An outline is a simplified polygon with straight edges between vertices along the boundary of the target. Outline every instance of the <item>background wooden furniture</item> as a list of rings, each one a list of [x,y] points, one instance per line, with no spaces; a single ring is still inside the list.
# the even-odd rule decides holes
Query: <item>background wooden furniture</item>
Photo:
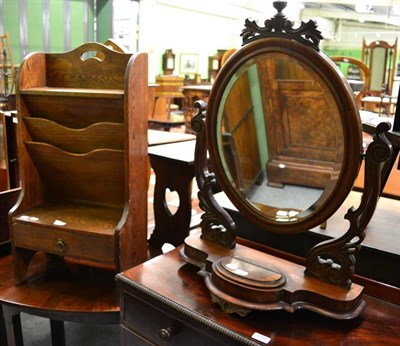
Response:
[[[393,83],[397,67],[397,44],[398,40],[397,37],[393,45],[391,45],[385,41],[377,40],[368,44],[363,38],[362,47],[362,60],[369,68],[371,73],[370,92],[372,96],[379,96],[383,93],[388,95],[392,94]]]
[[[237,50],[236,48],[233,48],[228,50],[222,55],[220,65],[222,67],[230,57],[230,56],[234,54]]]
[[[396,344],[400,338],[400,307],[371,297],[366,297],[367,305],[361,316],[351,321],[339,321],[318,315],[309,311],[297,311],[293,314],[276,311],[253,312],[242,319],[234,314],[225,314],[210,299],[208,290],[204,284],[202,276],[196,274],[197,268],[185,263],[179,258],[179,248],[118,275],[117,278],[121,285],[121,345],[149,345],[158,344],[179,345],[187,344],[194,345],[265,345],[267,340],[271,339],[270,345],[305,345],[322,344],[328,346],[358,343],[364,345]]]
[[[0,191],[0,247],[10,242],[9,222],[8,215],[9,210],[14,206],[17,200],[20,193],[19,187],[14,189],[4,191]]]
[[[161,128],[167,131],[174,127],[179,127],[185,124],[183,116],[179,113],[179,109],[181,106],[183,95],[181,89],[183,85],[183,77],[168,75],[157,76],[156,79],[152,109],[149,115],[149,126],[154,129]]]
[[[19,187],[19,172],[17,159],[16,128],[17,118],[16,111],[0,110],[0,191],[5,191],[9,189],[13,189]]]
[[[30,260],[37,251],[59,256],[79,258],[113,267],[117,272],[146,260],[147,228],[147,181],[148,177],[147,152],[147,54],[141,53],[134,55],[118,53],[98,43],[87,43],[70,52],[57,54],[45,53],[33,53],[23,61],[19,74],[17,101],[19,133],[18,157],[20,161],[22,186],[21,197],[11,211],[11,234],[15,265],[16,282],[21,283],[25,279]]]
[[[187,85],[182,87],[182,91],[184,96],[183,105],[183,109],[185,120],[186,128],[186,132],[192,133],[190,129],[190,124],[192,119],[194,115],[194,109],[193,105],[195,101],[201,100],[207,102],[212,86],[210,85]]]
[[[351,57],[337,56],[332,56],[331,60],[338,64],[343,72],[343,68],[347,68],[347,73],[346,78],[349,80],[356,80],[364,83],[363,84],[361,90],[354,91],[354,92],[358,106],[360,110],[362,106],[362,98],[368,95],[370,88],[370,81],[371,75],[369,67],[363,62],[357,59]]]
[[[1,75],[0,82],[0,94],[13,94],[16,80],[16,67],[14,64],[13,56],[9,36],[8,32],[0,35],[0,77]]]

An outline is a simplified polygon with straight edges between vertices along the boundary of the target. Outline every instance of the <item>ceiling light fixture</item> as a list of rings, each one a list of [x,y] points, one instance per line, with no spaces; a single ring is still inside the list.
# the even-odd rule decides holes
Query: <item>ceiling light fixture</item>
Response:
[[[357,3],[355,6],[355,11],[359,13],[373,13],[373,6],[371,4],[361,3]]]

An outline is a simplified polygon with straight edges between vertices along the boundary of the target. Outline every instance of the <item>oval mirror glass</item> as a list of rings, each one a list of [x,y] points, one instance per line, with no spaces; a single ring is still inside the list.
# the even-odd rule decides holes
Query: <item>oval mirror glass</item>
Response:
[[[217,149],[214,165],[223,189],[240,211],[255,218],[256,222],[269,229],[292,232],[299,232],[323,222],[339,207],[350,190],[358,171],[361,158],[361,127],[351,90],[332,62],[325,61],[319,53],[315,52],[317,59],[311,60],[304,59],[291,47],[286,47],[284,43],[280,50],[260,50],[250,47],[253,52],[248,59],[242,61],[239,55],[227,62],[227,73],[215,82],[224,87],[221,92],[210,95],[211,110],[209,131],[215,131],[215,136],[210,135],[215,142]],[[319,57],[321,66],[313,66]],[[353,133],[350,137],[348,130]]]

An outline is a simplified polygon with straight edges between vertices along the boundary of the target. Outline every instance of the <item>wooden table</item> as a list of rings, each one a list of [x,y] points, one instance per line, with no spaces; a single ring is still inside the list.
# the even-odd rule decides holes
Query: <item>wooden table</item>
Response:
[[[168,115],[169,116],[159,117],[155,117],[148,120],[149,124],[149,127],[156,128],[161,128],[165,131],[169,132],[171,128],[178,127],[185,125],[185,123],[184,118],[175,118],[174,116]]]
[[[189,233],[191,217],[191,203],[192,183],[194,176],[194,160],[195,140],[189,141],[155,146],[148,149],[151,165],[155,172],[156,178],[154,193],[154,208],[155,228],[149,240],[149,245],[159,248],[166,242],[176,246],[181,245],[186,237]],[[167,189],[178,192],[179,198],[179,206],[177,212],[172,214],[168,207],[165,198]]]
[[[36,275],[22,284],[15,286],[13,271],[13,260],[11,255],[0,258],[0,345],[22,345],[22,332],[20,314],[22,312],[50,319],[52,345],[65,346],[64,321],[114,324],[119,323],[119,308],[116,304],[116,287],[114,277],[114,271],[86,266],[73,261],[48,261],[44,254],[38,253],[31,264],[30,269]]]
[[[202,100],[207,102],[212,86],[213,85],[188,85],[181,88],[184,96],[183,107],[184,114],[186,125],[186,131],[190,134],[190,123],[193,117],[194,113],[193,103],[198,100]]]
[[[148,141],[149,147],[151,147],[157,145],[167,144],[172,143],[188,141],[193,140],[197,137],[194,136],[196,135],[183,133],[175,132],[168,132],[156,130],[153,130],[149,129],[148,132]]]
[[[398,345],[400,340],[400,307],[371,297],[365,297],[367,306],[360,316],[352,320],[334,320],[309,311],[300,310],[293,313],[277,311],[252,312],[244,318],[223,313],[216,304],[212,303],[202,277],[196,273],[197,269],[189,264],[185,264],[179,257],[180,247],[118,275],[117,279],[121,284],[121,345],[151,345],[155,344],[182,345],[267,345],[261,339],[270,340],[269,345],[322,345],[326,346],[349,345],[374,345]],[[258,334],[258,340],[253,337]]]

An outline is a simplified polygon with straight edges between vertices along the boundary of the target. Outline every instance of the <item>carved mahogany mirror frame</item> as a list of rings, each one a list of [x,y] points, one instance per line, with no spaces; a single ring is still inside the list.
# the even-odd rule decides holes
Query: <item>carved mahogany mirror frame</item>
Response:
[[[328,219],[341,205],[351,189],[360,167],[362,146],[361,125],[353,95],[342,75],[337,73],[336,66],[319,52],[312,48],[305,49],[304,44],[293,40],[273,36],[255,40],[245,45],[239,54],[232,56],[220,73],[212,89],[207,108],[207,140],[212,164],[219,184],[230,199],[242,214],[262,228],[281,233],[298,233],[316,226]],[[324,99],[319,99],[314,90],[310,102],[315,103],[315,108],[311,109],[303,114],[302,118],[296,119],[299,114],[293,109],[282,110],[287,120],[282,126],[295,126],[303,130],[291,129],[290,135],[302,135],[296,132],[308,130],[307,136],[316,136],[318,131],[326,131],[330,130],[340,132],[331,139],[337,143],[320,144],[326,151],[331,150],[337,152],[334,164],[340,168],[329,167],[329,177],[325,179],[324,188],[321,197],[306,210],[300,213],[297,218],[285,223],[283,228],[282,223],[266,216],[262,209],[255,208],[231,181],[232,180],[227,173],[224,156],[221,150],[222,145],[221,124],[221,107],[226,107],[227,101],[223,103],[225,92],[233,77],[242,69],[247,70],[248,63],[253,61],[260,66],[269,61],[290,62],[294,65],[303,66],[308,78],[314,78],[311,84],[317,84],[326,95]],[[271,153],[270,161],[274,160],[278,162],[270,165],[285,164],[285,168],[276,167],[277,175],[284,175],[289,168],[290,163],[277,157],[273,158]],[[276,156],[284,156],[283,151],[292,151],[295,155],[296,149],[292,147],[302,143],[294,143],[296,139],[288,139],[283,143],[284,147]],[[286,102],[292,102],[292,108],[296,102],[304,104],[305,100],[300,101],[301,95],[292,95],[288,94],[279,97],[286,97]],[[313,174],[309,170],[297,168],[301,164],[298,160],[291,164],[298,174]],[[336,108],[334,112],[318,113],[318,109],[323,107],[330,108]],[[266,128],[267,136],[277,135],[272,133],[278,127]],[[327,163],[321,159],[320,165]],[[263,96],[268,91],[262,90]],[[331,125],[328,130],[323,127]],[[299,180],[298,176],[291,179]],[[259,81],[264,81],[261,75]],[[271,115],[270,122],[274,121]],[[305,145],[302,150],[307,150]],[[295,124],[292,122],[304,122]]]
[[[243,47],[234,53],[222,68],[213,86],[207,107],[202,101],[194,105],[200,110],[192,122],[192,129],[198,133],[196,146],[195,169],[199,193],[200,207],[205,211],[202,217],[200,238],[197,234],[189,236],[181,253],[183,259],[200,267],[213,300],[217,302],[224,311],[245,315],[252,310],[268,310],[283,309],[292,312],[299,308],[308,309],[337,319],[349,319],[359,315],[365,305],[362,299],[362,287],[351,282],[355,264],[355,257],[364,238],[364,230],[372,216],[380,194],[380,172],[382,165],[390,156],[391,147],[384,134],[390,127],[386,122],[377,126],[377,132],[365,155],[365,187],[360,206],[356,209],[352,207],[344,217],[350,221],[349,229],[340,237],[316,245],[308,252],[305,268],[236,243],[236,227],[230,216],[216,201],[213,195],[213,187],[217,182],[241,213],[250,221],[269,231],[289,234],[304,231],[324,222],[338,209],[351,190],[363,157],[361,141],[361,124],[352,90],[334,63],[318,49],[318,44],[321,37],[314,21],[302,22],[298,28],[293,28],[292,23],[282,14],[287,2],[273,2],[278,12],[272,19],[264,21],[264,28],[247,19],[243,33]],[[295,66],[300,66],[312,80],[311,84],[326,93],[321,105],[326,104],[336,120],[337,136],[334,148],[339,159],[333,166],[339,168],[330,170],[321,195],[311,206],[294,217],[283,221],[264,213],[264,208],[248,200],[242,186],[233,179],[224,158],[222,138],[222,115],[227,104],[233,78],[239,79],[243,71],[258,61],[265,59],[273,63],[280,60],[292,62]],[[312,171],[297,163],[295,167],[303,176]],[[284,154],[277,155],[277,162]]]

